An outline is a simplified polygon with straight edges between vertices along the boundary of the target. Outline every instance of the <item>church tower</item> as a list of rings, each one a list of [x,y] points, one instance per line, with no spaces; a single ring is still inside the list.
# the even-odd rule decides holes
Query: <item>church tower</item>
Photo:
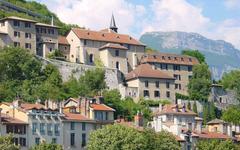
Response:
[[[115,21],[113,13],[112,16],[110,24],[110,29],[117,33],[118,28],[117,27]]]

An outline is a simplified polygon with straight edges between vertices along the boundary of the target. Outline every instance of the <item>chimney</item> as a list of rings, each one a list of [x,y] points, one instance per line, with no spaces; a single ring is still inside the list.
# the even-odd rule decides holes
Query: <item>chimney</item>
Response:
[[[202,133],[202,120],[197,120],[196,123],[196,129],[197,133]]]
[[[35,104],[40,104],[41,102],[41,100],[39,99],[37,100],[36,100]]]
[[[12,104],[14,108],[17,108],[21,106],[21,100],[18,99],[14,101],[13,102]]]
[[[231,137],[232,137],[232,127],[230,123],[227,127],[227,135]]]
[[[134,117],[135,125],[138,127],[142,127],[143,125],[143,117],[141,112],[140,114],[139,110],[136,115]]]
[[[49,108],[49,100],[45,100],[44,105],[46,110],[47,109]]]
[[[88,117],[88,111],[90,106],[90,102],[87,98],[83,98],[79,101],[81,101],[81,107],[80,105],[81,110],[80,108],[81,111],[81,114],[87,117]]]

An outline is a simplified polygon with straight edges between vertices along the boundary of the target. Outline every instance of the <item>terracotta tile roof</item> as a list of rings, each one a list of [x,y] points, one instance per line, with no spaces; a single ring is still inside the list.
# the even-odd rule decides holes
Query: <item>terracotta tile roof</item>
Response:
[[[37,23],[37,21],[32,20],[18,17],[14,16],[10,16],[5,18],[0,19],[1,20],[16,20],[28,22]]]
[[[116,111],[114,109],[103,104],[90,104],[90,106],[93,110],[102,111]]]
[[[138,66],[132,71],[127,74],[126,76],[126,80],[129,80],[142,77],[151,78],[167,79],[171,79],[174,80],[174,78],[170,76],[159,70],[152,69],[152,66],[148,64],[141,64]]]
[[[11,117],[6,114],[1,113],[1,120],[3,124],[29,124],[18,119]]]
[[[99,48],[99,50],[109,48],[115,49],[128,50],[126,47],[119,45],[121,44],[108,43],[107,44]]]
[[[162,63],[171,64],[188,65],[194,65],[199,63],[197,59],[193,57],[182,55],[171,54],[163,53],[158,53],[156,54],[147,54],[143,56],[142,55],[141,63],[149,63],[153,62]]]
[[[226,122],[222,120],[215,118],[217,119],[212,120],[207,123],[207,125],[216,124],[226,124]]]
[[[137,40],[133,38],[128,35],[120,34],[112,32],[108,32],[104,31],[105,32],[99,31],[95,31],[83,29],[77,28],[73,28],[72,31],[76,34],[79,39],[83,39],[99,41],[115,43],[120,43],[136,45],[146,46]]]
[[[178,142],[185,142],[185,140],[181,138],[181,137],[177,135],[173,135]]]
[[[160,110],[162,111],[158,110],[153,114],[156,116],[164,114],[169,114],[182,115],[186,115],[197,116],[197,114],[192,111],[191,111],[186,108],[185,107],[185,111],[183,111],[183,106],[178,104],[179,105],[173,104],[167,104],[163,106],[162,105],[162,110]]]
[[[198,135],[199,138],[206,139],[233,139],[231,137],[225,134],[220,133],[212,132],[203,131],[202,133],[196,133],[194,134]]]
[[[65,116],[63,117],[67,120],[76,121],[87,121],[94,122],[94,120],[88,118],[78,113],[64,113]]]
[[[64,45],[70,45],[67,40],[66,37],[62,36],[58,36],[58,43]]]
[[[20,105],[20,109],[21,108],[24,110],[39,109],[45,109],[45,106],[41,104],[33,104],[27,103],[23,103]]]
[[[129,127],[137,129],[139,131],[144,131],[144,127],[138,126],[136,126],[134,122],[125,121],[121,120],[114,121],[116,122],[114,123],[118,124]]]
[[[107,28],[105,29],[100,30],[100,32],[105,32],[109,33],[109,32],[113,33],[117,33],[111,29]]]

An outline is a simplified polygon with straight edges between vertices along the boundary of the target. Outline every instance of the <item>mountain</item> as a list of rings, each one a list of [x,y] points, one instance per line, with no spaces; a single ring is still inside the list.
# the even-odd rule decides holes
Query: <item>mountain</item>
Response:
[[[226,42],[222,40],[215,40],[209,39],[197,33],[191,33],[175,31],[173,32],[148,32],[144,34],[140,37],[140,41],[146,44],[147,46],[160,51],[163,52],[180,54],[182,50],[189,49],[198,50],[205,55],[207,63],[209,65],[213,75],[214,79],[220,79],[224,72],[227,72],[233,69],[240,68],[240,51],[234,47],[231,43]]]

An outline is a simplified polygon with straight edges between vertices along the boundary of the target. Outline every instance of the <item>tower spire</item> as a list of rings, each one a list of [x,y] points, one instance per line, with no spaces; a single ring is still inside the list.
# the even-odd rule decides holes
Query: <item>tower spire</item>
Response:
[[[110,25],[110,29],[116,32],[116,34],[118,29],[115,22],[115,21],[113,13],[112,15]]]

